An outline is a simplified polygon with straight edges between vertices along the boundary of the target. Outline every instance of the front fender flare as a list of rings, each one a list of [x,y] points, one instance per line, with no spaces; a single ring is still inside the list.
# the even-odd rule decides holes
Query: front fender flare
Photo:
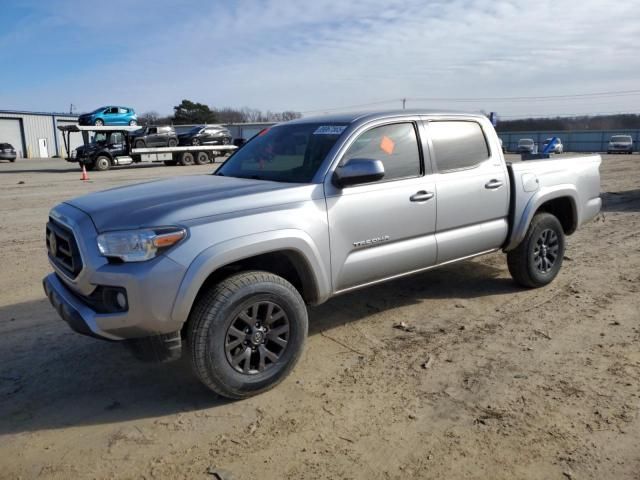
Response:
[[[290,229],[263,232],[232,239],[212,245],[201,252],[190,264],[182,280],[173,308],[172,317],[174,321],[182,323],[186,322],[198,292],[206,280],[214,271],[231,263],[262,254],[285,250],[292,250],[302,255],[307,262],[317,289],[316,296],[319,304],[328,298],[331,292],[330,277],[322,257],[317,247],[309,235],[302,230]]]

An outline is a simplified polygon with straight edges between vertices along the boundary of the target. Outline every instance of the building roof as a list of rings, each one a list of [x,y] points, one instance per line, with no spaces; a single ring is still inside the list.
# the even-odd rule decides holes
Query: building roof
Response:
[[[80,115],[79,114],[75,114],[60,112],[36,112],[32,111],[12,110],[0,110],[0,114],[6,114],[29,115],[53,116],[71,117],[76,118]]]

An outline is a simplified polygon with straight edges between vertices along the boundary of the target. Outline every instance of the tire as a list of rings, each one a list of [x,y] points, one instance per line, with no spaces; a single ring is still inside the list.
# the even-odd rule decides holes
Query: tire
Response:
[[[94,162],[94,166],[95,170],[100,171],[105,171],[110,169],[111,167],[111,161],[108,156],[102,155],[101,155],[96,158]]]
[[[137,126],[137,122],[138,121],[133,120],[129,121],[129,126]]]
[[[94,126],[104,126],[104,120],[100,119],[96,119],[94,123]]]
[[[178,144],[178,140],[173,138],[170,138],[168,142],[168,147],[176,147]]]
[[[181,154],[179,162],[182,166],[190,166],[194,164],[194,157],[192,153],[190,152],[185,152]]]
[[[135,148],[146,148],[146,142],[143,140],[137,140],[135,143]]]
[[[193,308],[188,321],[187,339],[193,368],[202,382],[213,391],[222,396],[233,399],[240,399],[255,395],[272,388],[284,379],[294,367],[302,352],[308,328],[308,320],[306,306],[298,291],[287,281],[281,277],[264,271],[248,271],[231,276],[214,286],[200,297]],[[270,322],[265,320],[278,317]]]
[[[204,165],[210,163],[209,155],[205,152],[197,152],[195,156],[195,163],[199,165]]]
[[[196,146],[200,145],[200,140],[197,138],[193,138],[191,141],[191,145]]]
[[[525,237],[518,247],[507,254],[508,268],[514,280],[520,285],[531,288],[541,287],[550,283],[557,275],[561,268],[565,249],[565,238],[563,228],[559,221],[554,215],[547,213],[537,213],[533,218]]]

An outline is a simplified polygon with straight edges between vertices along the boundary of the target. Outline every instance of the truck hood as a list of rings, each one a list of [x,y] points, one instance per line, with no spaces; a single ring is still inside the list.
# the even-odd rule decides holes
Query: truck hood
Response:
[[[195,175],[156,181],[111,189],[82,196],[66,202],[88,214],[99,232],[148,227],[154,227],[184,224],[192,220],[217,215],[272,207],[279,205],[309,200],[321,192],[321,185],[315,185],[284,183],[209,175]]]

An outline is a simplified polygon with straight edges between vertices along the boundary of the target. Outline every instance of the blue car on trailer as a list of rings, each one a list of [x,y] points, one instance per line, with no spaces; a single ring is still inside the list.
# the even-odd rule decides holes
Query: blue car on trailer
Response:
[[[78,122],[81,125],[92,125],[96,126],[115,125],[126,125],[133,126],[137,125],[137,116],[133,108],[118,106],[103,106],[89,113],[84,114],[79,117]]]

